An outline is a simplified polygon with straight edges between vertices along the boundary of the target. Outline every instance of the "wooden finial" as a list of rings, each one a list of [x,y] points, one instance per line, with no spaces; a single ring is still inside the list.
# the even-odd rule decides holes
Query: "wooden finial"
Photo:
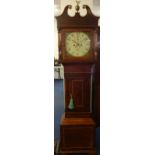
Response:
[[[76,0],[77,5],[76,6],[75,8],[78,13],[80,9],[79,3],[80,4],[81,1],[80,0]]]

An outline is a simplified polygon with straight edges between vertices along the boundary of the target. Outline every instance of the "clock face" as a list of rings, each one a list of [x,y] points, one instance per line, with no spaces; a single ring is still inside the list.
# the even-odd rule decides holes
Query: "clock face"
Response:
[[[68,32],[67,34],[66,32],[65,42],[65,46],[67,54],[68,54],[73,57],[81,57],[87,55],[89,53],[91,46],[91,40],[88,33],[84,32]]]

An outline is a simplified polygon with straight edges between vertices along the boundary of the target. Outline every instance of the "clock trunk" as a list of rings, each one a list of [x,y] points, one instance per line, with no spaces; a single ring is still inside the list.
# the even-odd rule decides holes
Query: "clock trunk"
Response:
[[[65,77],[64,81],[65,91],[65,113],[66,117],[88,117],[91,115],[92,109],[92,89],[93,71],[93,65],[89,64],[82,64],[78,65],[65,65],[64,68],[64,73]],[[72,96],[74,107],[73,109],[69,109],[69,107],[71,96]]]

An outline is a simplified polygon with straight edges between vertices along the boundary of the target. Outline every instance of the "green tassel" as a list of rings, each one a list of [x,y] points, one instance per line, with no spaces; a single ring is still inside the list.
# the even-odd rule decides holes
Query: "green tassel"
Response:
[[[70,95],[71,97],[70,96],[70,101],[68,107],[71,111],[72,110],[74,109],[74,103],[72,95]]]

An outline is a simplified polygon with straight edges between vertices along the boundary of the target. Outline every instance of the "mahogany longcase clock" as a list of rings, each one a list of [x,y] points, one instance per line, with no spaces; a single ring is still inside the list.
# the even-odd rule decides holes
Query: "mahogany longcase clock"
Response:
[[[93,117],[93,88],[94,68],[95,62],[97,58],[98,53],[97,52],[99,47],[98,40],[98,19],[100,18],[93,15],[90,9],[87,5],[83,5],[83,9],[87,9],[87,13],[84,17],[80,15],[79,10],[81,9],[77,3],[75,16],[72,17],[68,15],[68,9],[72,9],[71,5],[66,6],[62,14],[56,17],[57,21],[58,34],[59,42],[59,58],[64,67],[64,80],[65,108],[65,112],[62,116],[60,124],[60,148],[61,154],[82,154],[80,155],[89,154],[96,154],[95,143],[95,135],[96,123]]]

